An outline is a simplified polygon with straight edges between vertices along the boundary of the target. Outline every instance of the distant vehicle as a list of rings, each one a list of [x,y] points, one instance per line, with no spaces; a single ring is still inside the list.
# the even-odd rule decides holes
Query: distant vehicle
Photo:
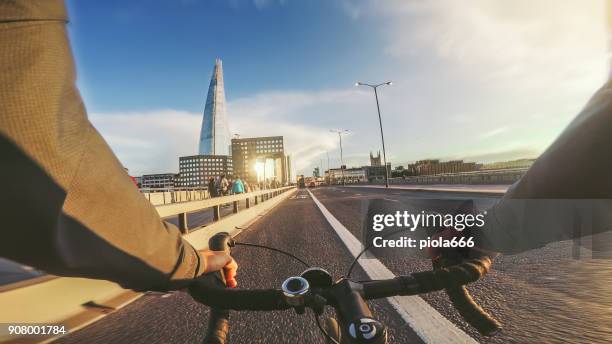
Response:
[[[310,188],[316,187],[317,185],[317,181],[315,177],[307,177],[305,180],[305,184]]]
[[[297,178],[297,182],[298,188],[304,188],[306,187],[305,182],[304,176],[302,175],[298,175]]]

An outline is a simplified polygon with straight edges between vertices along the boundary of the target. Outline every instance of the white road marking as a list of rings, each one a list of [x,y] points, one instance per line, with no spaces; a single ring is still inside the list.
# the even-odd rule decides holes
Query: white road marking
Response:
[[[439,313],[419,296],[396,296],[387,299],[405,321],[425,343],[450,343],[454,344],[463,343],[479,343],[472,338]],[[312,193],[309,191],[311,197],[329,223],[354,257],[358,255],[362,249],[362,245],[357,238],[340,223]],[[377,259],[373,258],[365,259],[361,257],[358,262],[371,279],[388,279],[396,277],[384,264]]]

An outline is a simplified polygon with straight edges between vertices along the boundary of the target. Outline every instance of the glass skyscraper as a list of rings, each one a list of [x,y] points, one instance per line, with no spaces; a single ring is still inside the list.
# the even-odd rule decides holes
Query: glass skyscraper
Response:
[[[230,148],[231,144],[226,111],[226,102],[223,77],[222,61],[217,59],[215,65],[209,87],[204,111],[199,144],[199,155],[231,155]]]

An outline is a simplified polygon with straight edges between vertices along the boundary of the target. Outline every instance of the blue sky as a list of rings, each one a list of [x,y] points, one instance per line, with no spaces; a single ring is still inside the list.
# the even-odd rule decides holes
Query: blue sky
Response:
[[[69,29],[79,75],[78,82],[91,119],[132,174],[178,171],[178,155],[195,154],[206,91],[216,56],[223,58],[230,130],[243,136],[284,135],[288,153],[293,154],[297,171],[309,174],[329,154],[332,167],[338,164],[338,142],[328,129],[345,128],[352,132],[343,140],[347,165],[364,165],[370,150],[380,150],[375,103],[370,90],[354,88],[355,80],[370,82],[394,81],[394,85],[380,91],[389,160],[396,164],[427,158],[461,158],[473,161],[492,161],[536,156],[551,142],[605,80],[608,68],[604,1],[502,1],[474,0],[466,2],[447,0],[434,1],[374,0],[221,0],[73,1],[68,1],[71,18]]]
[[[145,108],[171,107],[192,111],[201,111],[204,102],[205,90],[216,57],[222,58],[226,67],[225,77],[228,101],[267,90],[338,88],[353,85],[356,75],[364,75],[363,69],[377,58],[378,50],[383,48],[381,33],[376,31],[376,18],[357,21],[347,14],[339,2],[319,0],[311,1],[274,2],[228,1],[223,0],[193,1],[150,0],[146,1],[70,1],[71,18],[70,31],[81,77],[80,87],[87,90],[86,95],[91,111],[141,110]],[[384,64],[377,68],[369,70],[369,74],[384,73]]]

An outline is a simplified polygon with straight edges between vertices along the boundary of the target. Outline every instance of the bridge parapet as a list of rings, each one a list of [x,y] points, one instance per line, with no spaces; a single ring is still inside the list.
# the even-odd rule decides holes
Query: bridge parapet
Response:
[[[211,198],[207,188],[195,188],[181,187],[179,188],[141,188],[140,190],[144,197],[148,199],[154,206],[183,202],[187,202]]]
[[[413,185],[434,184],[444,184],[489,185],[507,185],[512,184],[521,178],[527,172],[528,168],[514,168],[510,169],[492,170],[466,172],[440,174],[432,175],[413,176],[402,178],[390,178],[389,181],[392,184],[409,184]],[[380,183],[384,183],[384,179],[376,182]]]
[[[186,202],[182,202],[169,204],[157,205],[156,208],[160,217],[165,218],[173,216],[178,216],[179,224],[179,228],[183,234],[189,233],[189,228],[186,214],[212,208],[214,221],[219,221],[221,217],[220,207],[225,204],[233,204],[233,214],[240,212],[239,203],[244,200],[246,209],[251,207],[251,200],[255,205],[262,202],[279,195],[291,189],[296,188],[293,186],[289,186],[279,188],[262,190],[241,194],[203,199]]]

